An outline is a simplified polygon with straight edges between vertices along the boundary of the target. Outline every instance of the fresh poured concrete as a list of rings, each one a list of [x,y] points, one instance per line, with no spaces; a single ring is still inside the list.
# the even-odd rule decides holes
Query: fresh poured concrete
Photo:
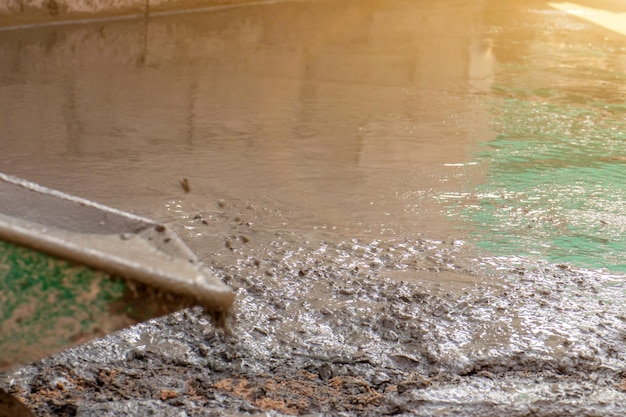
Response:
[[[611,243],[604,234],[622,226],[612,198],[620,195],[619,181],[608,181],[616,192],[606,193],[597,179],[606,163],[618,168],[623,154],[621,96],[624,74],[620,36],[541,2],[423,2],[399,1],[296,2],[130,21],[6,32],[1,39],[0,156],[4,169],[15,175],[168,223],[213,271],[236,290],[234,336],[223,338],[201,314],[186,310],[4,374],[1,384],[42,415],[301,415],[619,416],[624,414],[624,278],[608,257],[602,270],[556,259],[545,235],[581,238],[568,221],[594,217],[562,215],[564,197],[591,196],[585,201],[614,210],[593,224],[602,245]],[[586,173],[571,184],[558,180],[558,194],[549,187],[569,165]],[[594,133],[615,130],[602,149]],[[596,165],[591,154],[604,149]]]

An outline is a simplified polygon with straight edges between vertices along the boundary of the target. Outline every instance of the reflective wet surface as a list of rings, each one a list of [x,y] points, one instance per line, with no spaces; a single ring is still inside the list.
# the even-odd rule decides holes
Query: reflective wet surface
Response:
[[[123,208],[162,218],[166,199],[180,199],[185,206],[209,204],[220,198],[239,198],[270,208],[293,213],[293,228],[349,228],[352,234],[425,234],[442,238],[459,232],[431,197],[448,192],[460,192],[474,173],[460,172],[458,167],[472,162],[476,143],[490,138],[487,109],[480,98],[488,89],[479,6],[468,6],[468,16],[457,16],[451,32],[447,11],[455,5],[435,6],[425,17],[422,10],[402,1],[383,8],[377,2],[306,2],[103,25],[6,32],[1,35],[2,86],[0,132],[3,170],[44,184]],[[178,182],[187,177],[192,191],[185,195]]]
[[[208,407],[222,414],[274,410],[286,414],[324,413],[440,415],[624,415],[623,353],[624,291],[623,268],[623,90],[626,38],[609,24],[599,25],[597,16],[613,16],[624,8],[617,2],[602,4],[605,15],[563,3],[521,2],[324,1],[285,3],[132,21],[0,32],[0,164],[2,171],[110,205],[168,222],[216,273],[237,290],[236,340],[223,340],[197,312],[186,311],[138,327],[5,375],[3,386],[46,413],[54,408],[56,380],[72,388],[62,406],[81,415],[114,415],[144,407],[161,416],[182,409],[185,415],[201,415]],[[124,400],[102,409],[102,401],[121,396]],[[122,395],[115,386],[127,381]]]
[[[610,30],[600,30],[583,20],[571,19],[571,15],[611,22],[622,15],[616,12],[562,3],[550,3],[554,7],[572,13],[565,16],[553,9],[536,10],[535,14],[551,20],[555,27],[535,34],[525,50],[506,55],[496,55],[498,70],[492,88],[494,95],[491,103],[492,125],[498,136],[481,144],[478,160],[487,164],[487,181],[478,186],[472,197],[479,201],[464,209],[480,245],[493,253],[531,255],[582,266],[625,271],[623,256],[625,252],[623,203],[626,189],[624,162],[626,122],[623,102],[626,46],[624,35]]]

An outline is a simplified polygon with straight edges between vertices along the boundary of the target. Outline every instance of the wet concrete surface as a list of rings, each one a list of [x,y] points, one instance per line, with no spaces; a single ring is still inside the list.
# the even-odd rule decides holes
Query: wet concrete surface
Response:
[[[456,197],[471,194],[473,187],[486,180],[486,167],[474,157],[481,144],[495,137],[491,110],[493,82],[530,57],[540,35],[557,37],[588,30],[597,39],[598,30],[539,2],[439,2],[304,2],[110,24],[34,30],[0,35],[1,96],[0,135],[1,168],[8,173],[169,223],[208,266],[238,292],[230,336],[215,330],[197,310],[186,310],[146,323],[1,375],[0,387],[24,401],[38,415],[98,415],[217,416],[264,415],[619,416],[626,411],[624,279],[620,273],[510,254],[496,256],[473,246],[471,225],[450,214]]]
[[[4,385],[42,415],[237,415],[275,410],[281,414],[380,415],[620,415],[624,412],[623,348],[623,292],[622,277],[519,259],[462,259],[463,245],[425,239],[339,241],[331,235],[314,237],[291,232],[266,232],[244,224],[259,218],[249,211],[235,227],[229,219],[229,205],[222,220],[204,228],[234,238],[210,258],[211,267],[239,292],[232,338],[215,332],[207,320],[194,311],[185,311],[124,331],[7,374]],[[455,291],[433,279],[439,275],[458,282]],[[189,213],[188,226],[202,222]],[[235,236],[250,236],[250,242],[236,241]]]

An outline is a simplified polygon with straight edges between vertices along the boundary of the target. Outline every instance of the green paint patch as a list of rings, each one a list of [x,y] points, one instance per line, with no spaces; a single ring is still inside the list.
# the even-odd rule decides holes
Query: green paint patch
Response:
[[[93,270],[83,266],[73,264],[39,252],[0,241],[0,353],[0,364],[20,363],[31,358],[37,358],[69,346],[87,335],[102,332],[110,318],[109,306],[123,298],[126,291],[126,286],[123,280],[115,279],[102,272]]]
[[[623,99],[622,85],[626,77],[621,65],[616,65],[615,48],[621,43],[598,38],[590,38],[586,32],[569,32],[556,36],[538,37],[528,44],[522,59],[497,63],[497,84],[491,88],[496,98],[492,102],[493,128],[498,134],[495,139],[485,143],[477,156],[487,168],[487,181],[476,188],[472,204],[460,209],[478,246],[495,255],[525,255],[592,268],[604,267],[617,271],[626,271],[626,206],[626,106]]]
[[[563,103],[563,95],[554,92],[551,97],[560,97],[558,105],[531,94],[523,98],[495,100],[492,110],[498,135],[494,140],[485,143],[479,155],[488,167],[488,181],[476,189],[477,203],[463,209],[463,215],[470,223],[477,244],[491,253],[501,255],[535,255],[556,262],[566,262],[587,267],[604,267],[618,271],[626,271],[626,124],[624,118],[624,106],[594,101],[589,105],[580,105],[578,99]]]

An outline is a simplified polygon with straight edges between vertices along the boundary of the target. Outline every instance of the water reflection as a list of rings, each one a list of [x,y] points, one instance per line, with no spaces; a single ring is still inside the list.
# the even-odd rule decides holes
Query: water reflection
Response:
[[[198,194],[190,193],[186,200],[231,196],[299,213],[302,219],[316,218],[315,222],[375,233],[385,230],[446,236],[454,232],[433,195],[463,189],[470,173],[445,164],[466,163],[476,142],[490,137],[480,96],[490,89],[493,60],[489,38],[484,40],[483,3],[462,1],[432,5],[409,2],[347,1],[282,4],[87,26],[0,33],[0,146],[2,170],[116,206],[153,214],[153,206],[179,193],[178,179],[186,176]]]

